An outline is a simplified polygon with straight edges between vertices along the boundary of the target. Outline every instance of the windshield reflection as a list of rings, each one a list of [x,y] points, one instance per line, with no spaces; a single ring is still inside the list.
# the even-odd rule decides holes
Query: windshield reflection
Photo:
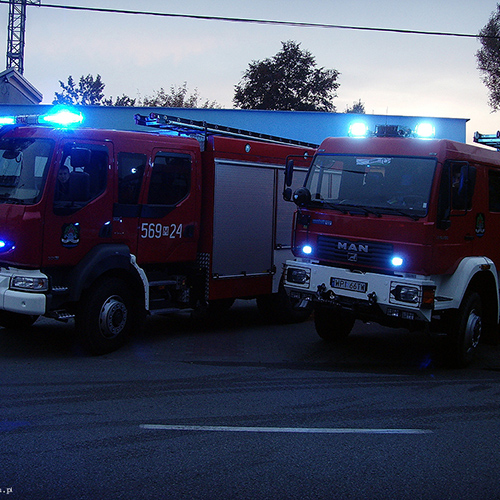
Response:
[[[52,141],[31,139],[1,139],[0,144],[0,203],[21,204],[33,204],[38,202],[42,195],[51,155],[52,147]]]
[[[390,211],[415,218],[427,215],[429,199],[436,163],[435,159],[404,157],[385,157],[322,155],[317,155],[307,177],[305,187],[311,192],[311,202],[325,204],[335,208],[348,210],[352,208],[362,209],[367,213],[376,213]]]

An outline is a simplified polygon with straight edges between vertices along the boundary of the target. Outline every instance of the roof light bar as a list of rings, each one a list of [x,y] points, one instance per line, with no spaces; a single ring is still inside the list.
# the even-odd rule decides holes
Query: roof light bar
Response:
[[[0,118],[0,125],[13,125],[17,124],[28,125],[33,125],[42,124],[51,125],[57,127],[69,127],[81,124],[84,119],[82,112],[59,106],[54,108],[49,112],[42,115],[35,114],[31,115],[4,116]]]

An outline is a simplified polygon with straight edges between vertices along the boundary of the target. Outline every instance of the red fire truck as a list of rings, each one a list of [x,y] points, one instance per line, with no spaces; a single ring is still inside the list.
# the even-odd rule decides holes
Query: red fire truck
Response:
[[[92,129],[69,125],[75,117],[66,110],[38,117],[1,117],[0,147],[0,326],[17,327],[31,324],[41,315],[65,321],[74,317],[78,339],[93,353],[105,353],[117,349],[139,327],[148,313],[162,314],[187,309],[202,311],[227,307],[237,298],[257,298],[261,312],[300,320],[308,316],[310,311],[294,310],[280,282],[283,263],[290,255],[292,209],[281,197],[278,174],[283,172],[287,155],[299,155],[303,178],[315,151],[312,145],[158,115],[136,117],[137,123],[156,128],[141,132]]]
[[[360,132],[344,138],[328,138],[320,145],[302,188],[293,191],[290,185],[293,169],[292,161],[287,164],[284,197],[298,205],[294,218],[293,245],[294,260],[287,260],[284,273],[285,287],[291,298],[304,306],[313,304],[315,325],[318,334],[329,342],[347,338],[357,319],[400,328],[423,329],[447,334],[449,358],[455,366],[465,366],[469,363],[480,338],[495,342],[498,337],[499,311],[500,223],[500,154],[489,149],[446,140],[416,138],[415,132],[402,127],[384,125],[369,133],[358,125],[351,130]],[[493,145],[490,137],[476,134],[476,142],[500,147],[500,138]]]

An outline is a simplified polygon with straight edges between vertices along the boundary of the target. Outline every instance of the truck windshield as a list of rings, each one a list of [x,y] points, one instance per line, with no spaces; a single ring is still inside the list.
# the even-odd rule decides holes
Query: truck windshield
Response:
[[[0,203],[21,204],[35,204],[40,200],[43,190],[53,147],[52,141],[35,139],[17,139],[1,138],[0,143]]]
[[[389,157],[334,155],[319,154],[315,158],[307,177],[305,186],[311,194],[311,203],[329,205],[342,210],[361,209],[368,213],[380,213],[395,212],[415,218],[424,217],[427,213],[430,193],[436,164],[436,159],[408,157]]]

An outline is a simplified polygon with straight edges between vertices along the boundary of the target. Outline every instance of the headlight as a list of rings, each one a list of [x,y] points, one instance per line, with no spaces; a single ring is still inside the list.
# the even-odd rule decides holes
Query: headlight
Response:
[[[420,291],[420,287],[405,285],[401,284],[391,283],[391,289],[390,293],[391,297],[391,302],[395,302],[393,301],[408,303],[414,305],[419,305],[421,295]]]
[[[309,286],[310,275],[310,271],[305,269],[295,268],[288,268],[287,270],[286,279],[288,282],[297,284],[301,285],[305,285]]]
[[[39,292],[48,290],[48,279],[43,277],[16,276],[12,276],[10,283],[10,289],[24,291],[28,291]]]

